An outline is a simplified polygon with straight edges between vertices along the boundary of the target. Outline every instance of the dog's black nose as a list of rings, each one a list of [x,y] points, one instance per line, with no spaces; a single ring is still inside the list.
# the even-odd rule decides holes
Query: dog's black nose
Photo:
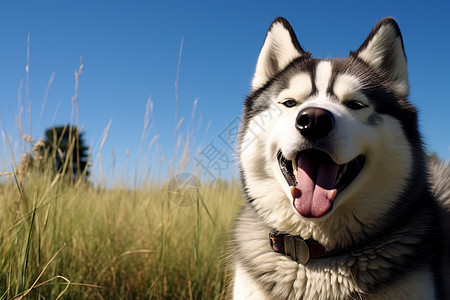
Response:
[[[300,111],[296,119],[296,127],[300,132],[303,136],[311,140],[316,140],[323,137],[327,136],[330,131],[334,128],[335,120],[333,114],[327,110],[321,108],[317,108],[311,107]]]

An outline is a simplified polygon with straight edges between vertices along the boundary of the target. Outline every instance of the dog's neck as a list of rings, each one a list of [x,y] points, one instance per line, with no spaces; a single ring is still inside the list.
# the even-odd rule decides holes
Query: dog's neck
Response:
[[[312,239],[305,240],[298,236],[294,236],[287,234],[280,233],[276,231],[270,231],[269,236],[270,246],[274,252],[283,254],[290,257],[295,261],[302,264],[306,264],[310,258],[322,258],[329,257],[341,254],[341,251],[335,250],[326,249],[323,245],[316,241]]]

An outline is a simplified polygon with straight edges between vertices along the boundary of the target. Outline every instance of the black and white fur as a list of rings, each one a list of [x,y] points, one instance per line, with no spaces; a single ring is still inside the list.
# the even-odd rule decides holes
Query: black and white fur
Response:
[[[277,18],[270,27],[257,62],[251,93],[246,100],[243,113],[239,152],[242,184],[247,200],[234,228],[233,251],[234,272],[233,299],[446,299],[450,297],[447,277],[449,256],[444,228],[450,228],[442,222],[450,207],[450,173],[448,164],[436,162],[429,168],[418,128],[416,109],[407,101],[409,91],[406,60],[401,33],[394,19],[386,18],[378,22],[360,48],[346,58],[330,59],[316,59],[302,49],[289,23],[284,18]],[[350,184],[338,193],[329,210],[318,217],[302,216],[294,206],[291,188],[283,175],[276,157],[281,154],[287,161],[295,161],[300,153],[311,150],[326,153],[336,164],[345,165],[361,155],[365,158],[364,166]],[[284,255],[275,252],[270,248],[268,236],[271,229],[305,239],[314,239],[328,249],[339,250],[340,255],[312,260],[303,265]],[[334,126],[326,136],[311,140],[301,134],[296,125],[297,115],[309,107],[327,110],[333,115]]]

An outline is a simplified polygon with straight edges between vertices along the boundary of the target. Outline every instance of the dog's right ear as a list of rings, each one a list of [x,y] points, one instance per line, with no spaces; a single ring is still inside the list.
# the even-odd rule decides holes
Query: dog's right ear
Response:
[[[407,65],[406,56],[404,50],[403,40],[398,25],[394,19],[388,17],[381,20],[376,24],[367,38],[360,48],[356,51],[350,53],[351,56],[359,58],[365,62],[384,77],[388,78],[395,92],[399,95],[403,96],[408,95],[409,85],[408,86]]]
[[[284,68],[295,59],[301,56],[310,55],[302,49],[292,28],[286,19],[279,17],[273,21],[267,33],[263,47],[258,58],[255,73],[252,82],[252,90],[255,90],[263,86],[267,81]]]

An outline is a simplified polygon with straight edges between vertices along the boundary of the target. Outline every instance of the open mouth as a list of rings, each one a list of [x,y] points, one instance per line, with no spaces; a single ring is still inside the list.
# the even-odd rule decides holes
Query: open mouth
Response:
[[[349,162],[341,165],[335,163],[329,155],[324,152],[317,150],[307,150],[299,152],[294,161],[288,160],[284,157],[280,151],[277,156],[281,171],[290,187],[293,198],[293,205],[300,215],[307,217],[312,217],[317,218],[322,216],[332,209],[333,201],[337,195],[350,185],[363,168],[365,161],[365,156],[361,154]]]

